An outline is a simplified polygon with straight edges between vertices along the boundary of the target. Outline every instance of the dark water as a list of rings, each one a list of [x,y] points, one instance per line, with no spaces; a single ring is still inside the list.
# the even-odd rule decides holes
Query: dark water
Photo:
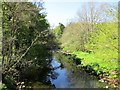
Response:
[[[54,55],[52,60],[51,63],[52,70],[48,71],[45,75],[42,76],[44,77],[41,77],[43,81],[32,82],[32,84],[28,84],[27,82],[28,87],[31,86],[33,87],[31,88],[105,88],[107,86],[108,88],[108,86],[105,82],[103,83],[104,82],[99,82],[99,80],[95,77],[91,75],[90,75],[81,69],[76,67],[76,66],[72,61],[72,60],[67,59],[66,56],[65,56],[61,54],[61,56],[58,52],[56,55]]]
[[[79,69],[75,69],[77,68],[71,65],[67,62],[63,60],[62,61],[61,63],[59,60],[58,61],[56,57],[54,57],[51,63],[52,67],[55,68],[52,72],[51,70],[50,79],[51,83],[57,88],[105,88],[107,84],[99,82],[97,78],[94,77]],[[63,66],[65,67],[59,67],[63,61],[64,64]],[[68,64],[65,64],[66,63]]]

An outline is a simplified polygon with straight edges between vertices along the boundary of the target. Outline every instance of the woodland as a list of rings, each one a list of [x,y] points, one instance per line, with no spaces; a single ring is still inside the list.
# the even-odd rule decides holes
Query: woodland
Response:
[[[2,2],[2,8],[1,12],[2,18],[2,27],[0,27],[2,31],[0,35],[2,43],[0,43],[0,47],[2,51],[0,56],[1,60],[2,68],[2,83],[0,86],[3,90],[15,90],[19,82],[33,81],[34,76],[34,80],[38,80],[40,76],[42,76],[45,72],[45,71],[49,69],[49,65],[52,59],[53,50],[59,51],[73,55],[80,59],[82,67],[87,67],[85,68],[89,70],[93,69],[97,76],[107,79],[112,85],[114,82],[115,85],[120,86],[119,74],[120,66],[119,55],[118,46],[119,48],[118,41],[119,37],[118,34],[119,24],[118,26],[119,14],[118,6],[109,4],[102,4],[98,6],[94,4],[85,5],[81,6],[81,11],[77,12],[78,19],[70,21],[67,25],[63,25],[62,23],[58,23],[60,24],[54,28],[50,29],[50,24],[46,18],[47,14],[41,10],[44,10],[44,5],[43,7],[44,2],[33,2],[35,3],[29,2]]]

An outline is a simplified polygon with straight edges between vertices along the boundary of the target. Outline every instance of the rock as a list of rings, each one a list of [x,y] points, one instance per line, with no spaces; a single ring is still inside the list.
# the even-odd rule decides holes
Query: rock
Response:
[[[74,73],[74,70],[72,68],[72,73]]]
[[[108,88],[108,86],[104,87],[107,88]]]
[[[21,85],[25,83],[23,82],[21,82]]]
[[[103,82],[105,81],[102,79],[98,81]]]
[[[114,71],[112,72],[110,73],[114,75],[118,74],[116,71]]]

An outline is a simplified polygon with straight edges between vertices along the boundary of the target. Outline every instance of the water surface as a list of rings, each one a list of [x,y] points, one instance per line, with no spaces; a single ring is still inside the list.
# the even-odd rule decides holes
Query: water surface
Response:
[[[78,69],[75,67],[71,65],[66,61],[64,60],[60,60],[62,61],[61,63],[59,60],[58,61],[56,57],[54,57],[51,63],[52,67],[55,68],[55,69],[51,71],[50,78],[51,83],[57,88],[102,88],[106,86],[106,83],[102,83],[98,81],[98,79],[93,76],[86,73],[85,71]],[[64,67],[58,67],[60,66],[62,62],[68,64],[64,64]]]

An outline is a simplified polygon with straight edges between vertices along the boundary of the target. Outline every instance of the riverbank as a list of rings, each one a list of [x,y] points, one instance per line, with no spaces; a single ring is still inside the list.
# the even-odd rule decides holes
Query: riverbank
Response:
[[[109,87],[109,89],[111,88],[110,85],[109,85],[105,82],[99,82],[98,78],[93,75],[91,75],[85,71],[81,68],[78,66],[80,66],[79,63],[76,67],[76,63],[77,63],[79,62],[73,63],[76,61],[72,60],[72,58],[68,56],[70,55],[66,56],[65,54],[58,52],[59,53],[54,53],[54,57],[52,63],[54,68],[55,67],[61,66],[53,71],[56,72],[53,74],[56,74],[51,77],[56,76],[58,76],[54,78],[56,79],[52,78],[55,80],[51,80],[53,84],[54,84],[56,88],[102,88],[100,89],[104,88]],[[62,67],[61,65],[62,63]]]
[[[99,81],[103,82],[107,82],[110,86],[111,84],[111,87],[116,88],[120,88],[120,79],[118,77],[119,70],[118,66],[118,62],[112,61],[108,61],[110,62],[97,58],[94,53],[90,53],[78,51],[70,52],[61,51],[64,55],[72,57],[74,61],[74,58],[77,58],[77,60],[80,60],[76,62],[81,62],[76,66],[78,67],[80,66],[81,67],[87,72],[93,75],[94,75],[99,78]]]

